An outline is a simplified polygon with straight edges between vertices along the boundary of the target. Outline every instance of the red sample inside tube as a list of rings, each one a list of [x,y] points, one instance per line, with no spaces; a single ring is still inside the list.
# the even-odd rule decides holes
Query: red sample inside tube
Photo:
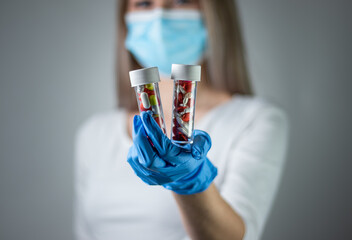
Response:
[[[173,122],[172,133],[172,140],[184,142],[188,142],[191,137],[193,129],[193,125],[194,109],[193,110],[195,99],[195,83],[191,81],[185,81],[179,80],[175,81],[174,94]]]

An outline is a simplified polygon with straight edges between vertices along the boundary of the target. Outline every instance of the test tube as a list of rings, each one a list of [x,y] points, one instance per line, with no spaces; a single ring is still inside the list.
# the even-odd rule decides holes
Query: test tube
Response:
[[[194,124],[195,108],[196,92],[197,82],[199,82],[201,77],[201,66],[197,65],[192,65],[172,64],[172,70],[171,77],[174,81],[173,104],[172,114],[171,139],[174,143],[183,145],[186,144],[193,144],[193,134]]]
[[[140,113],[146,111],[151,111],[154,119],[163,131],[165,135],[167,135],[166,131],[162,105],[160,98],[160,94],[158,84],[160,80],[158,69],[157,67],[150,67],[152,68],[147,68],[130,71],[129,73],[131,85],[135,89],[139,110]]]

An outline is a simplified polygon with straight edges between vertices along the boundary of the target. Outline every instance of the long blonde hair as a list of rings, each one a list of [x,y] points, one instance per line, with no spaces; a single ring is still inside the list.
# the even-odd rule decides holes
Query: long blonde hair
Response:
[[[208,0],[201,0],[201,6],[204,14],[204,18],[208,33],[208,51],[209,55],[202,65],[202,81],[204,81],[211,87],[227,92],[230,94],[252,95],[252,90],[245,60],[244,47],[236,4],[234,0],[224,0],[220,1]],[[118,0],[117,5],[117,32],[118,36],[117,43],[116,75],[117,85],[118,107],[124,108],[128,110],[137,110],[137,106],[134,92],[130,85],[128,72],[135,69],[141,68],[132,55],[124,46],[127,30],[124,18],[125,13],[127,9],[127,0]]]

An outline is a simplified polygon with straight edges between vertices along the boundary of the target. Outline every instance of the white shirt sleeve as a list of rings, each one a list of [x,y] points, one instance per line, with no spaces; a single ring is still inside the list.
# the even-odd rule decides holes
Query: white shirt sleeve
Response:
[[[221,187],[220,192],[223,197],[244,220],[246,228],[244,240],[255,240],[259,239],[276,193],[278,186],[284,162],[288,135],[288,123],[285,113],[274,107],[268,105],[257,112],[253,121],[247,126],[239,140],[233,142],[229,151],[227,168],[223,183]]]

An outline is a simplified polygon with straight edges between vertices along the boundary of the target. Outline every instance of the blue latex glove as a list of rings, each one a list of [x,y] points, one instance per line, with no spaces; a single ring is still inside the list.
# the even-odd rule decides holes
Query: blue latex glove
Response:
[[[212,164],[206,156],[211,146],[211,140],[209,136],[206,132],[198,130],[194,130],[194,141],[192,145],[187,147],[183,147],[174,144],[165,136],[160,128],[150,114],[146,112],[142,112],[141,116],[135,115],[133,123],[133,145],[129,151],[127,160],[136,174],[146,183],[150,185],[161,185],[166,188],[180,194],[192,194],[201,192],[207,189],[217,174],[217,169]]]

